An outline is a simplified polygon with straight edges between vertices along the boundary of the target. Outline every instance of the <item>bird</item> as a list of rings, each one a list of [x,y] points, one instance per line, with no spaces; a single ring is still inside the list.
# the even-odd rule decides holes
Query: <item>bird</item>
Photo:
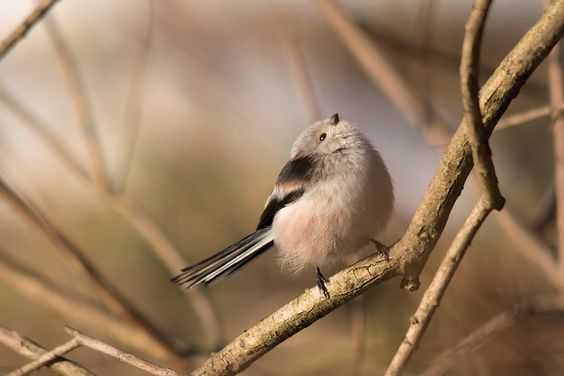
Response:
[[[316,122],[300,134],[292,146],[289,160],[282,168],[275,182],[274,188],[267,200],[255,231],[230,246],[195,264],[182,269],[180,274],[171,279],[174,283],[188,287],[213,285],[236,272],[263,253],[273,248],[278,248],[278,261],[282,268],[297,273],[306,268],[315,268],[317,285],[326,298],[330,297],[327,287],[328,281],[323,275],[320,268],[330,263],[342,261],[371,244],[387,257],[386,247],[376,239],[386,227],[394,208],[394,191],[391,177],[380,154],[356,126],[334,114],[329,118]]]

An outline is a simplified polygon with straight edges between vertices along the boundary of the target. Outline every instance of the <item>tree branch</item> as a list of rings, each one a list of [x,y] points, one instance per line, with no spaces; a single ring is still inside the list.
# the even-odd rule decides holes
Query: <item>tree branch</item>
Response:
[[[4,376],[20,376],[25,375],[31,372],[36,370],[60,357],[65,354],[79,347],[81,342],[76,338],[74,338],[69,341],[61,345],[50,351],[46,352],[33,361],[9,373]]]
[[[403,341],[399,347],[388,368],[385,374],[387,376],[397,376],[403,374],[409,360],[418,347],[435,311],[438,307],[443,296],[466,251],[479,228],[493,208],[492,208],[488,199],[482,196],[474,208],[457,234],[446,253],[433,279],[428,288],[425,292],[415,313],[412,317],[410,326]]]
[[[54,6],[58,0],[43,0],[37,5],[29,15],[25,18],[23,22],[16,27],[0,44],[0,60],[2,60],[13,47],[26,36],[27,32],[38,22],[45,16],[52,6]]]
[[[69,334],[75,337],[74,339],[78,340],[79,344],[101,353],[108,355],[120,361],[157,376],[181,376],[182,374],[169,368],[161,367],[126,352],[106,343],[88,336],[73,328],[68,327],[64,329]]]
[[[461,91],[465,116],[468,117],[467,124],[468,139],[471,146],[473,159],[486,201],[496,210],[501,210],[505,201],[500,192],[494,166],[491,157],[491,152],[486,131],[483,124],[479,100],[479,85],[478,78],[481,43],[485,21],[492,0],[476,0],[473,4],[466,26],[462,49],[460,71]]]
[[[182,376],[183,374],[169,368],[161,367],[128,353],[104,342],[93,338],[86,335],[73,328],[68,327],[64,330],[74,337],[72,339],[50,351],[45,352],[35,360],[13,371],[5,376],[22,376],[38,369],[58,359],[63,355],[81,346],[89,348],[93,350],[110,356],[120,361],[157,376]]]
[[[29,358],[36,359],[48,351],[34,342],[22,336],[22,335],[15,331],[10,330],[0,325],[0,342],[2,343],[14,351]],[[76,363],[67,359],[61,357],[46,365],[55,373],[64,376],[95,376],[95,374]]]
[[[303,294],[246,331],[193,372],[193,375],[232,375],[244,369],[257,359],[286,339],[365,291],[369,288],[393,277],[407,273],[411,280],[417,280],[422,267],[441,234],[453,206],[472,167],[471,150],[466,137],[464,119],[445,153],[424,197],[403,237],[392,247],[389,261],[383,261],[377,256],[371,256],[335,274],[327,285],[331,297],[326,300],[317,288],[306,290]],[[564,31],[564,1],[552,1],[545,12],[507,56],[482,88],[480,99],[487,134],[491,133],[496,123],[526,80],[562,36]],[[416,261],[418,267],[410,268]]]

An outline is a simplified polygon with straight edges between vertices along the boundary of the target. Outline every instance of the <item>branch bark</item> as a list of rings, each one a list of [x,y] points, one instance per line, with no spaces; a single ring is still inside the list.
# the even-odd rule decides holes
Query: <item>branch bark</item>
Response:
[[[30,30],[34,26],[39,22],[56,3],[59,0],[43,0],[37,5],[29,15],[25,18],[23,22],[16,27],[0,44],[0,61],[4,58],[16,44],[22,40]]]
[[[257,359],[286,339],[365,291],[369,288],[393,277],[406,274],[407,282],[417,285],[419,273],[443,230],[451,210],[472,167],[471,152],[465,132],[465,120],[463,120],[446,151],[424,197],[403,237],[392,247],[389,261],[384,261],[375,256],[369,257],[335,274],[327,285],[331,297],[326,300],[317,288],[310,289],[245,332],[219,352],[215,354],[191,375],[232,375],[246,368]],[[490,135],[496,123],[527,79],[562,36],[564,32],[564,0],[552,1],[543,15],[530,29],[502,62],[481,90],[480,103],[486,134]]]

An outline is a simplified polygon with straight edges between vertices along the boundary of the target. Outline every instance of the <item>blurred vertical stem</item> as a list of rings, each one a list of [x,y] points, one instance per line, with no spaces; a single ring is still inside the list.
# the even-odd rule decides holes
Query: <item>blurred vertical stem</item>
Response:
[[[553,130],[554,158],[554,172],[557,212],[557,237],[559,254],[558,267],[560,275],[564,277],[564,115],[560,108],[563,103],[564,99],[561,47],[560,41],[553,49],[548,57],[548,79],[550,99],[550,103],[552,108]]]
[[[50,38],[52,42],[66,80],[70,95],[79,118],[85,142],[87,146],[89,156],[91,161],[93,178],[99,188],[104,191],[110,191],[111,187],[102,153],[100,142],[95,125],[90,101],[86,93],[86,88],[80,73],[79,67],[75,58],[63,37],[54,19],[50,18],[45,20],[45,24]]]

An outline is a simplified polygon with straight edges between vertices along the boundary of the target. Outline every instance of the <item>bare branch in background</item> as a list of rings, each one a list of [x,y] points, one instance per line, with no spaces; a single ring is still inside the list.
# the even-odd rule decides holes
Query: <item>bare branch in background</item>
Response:
[[[17,353],[32,359],[36,359],[48,351],[47,350],[31,340],[24,337],[16,331],[10,330],[0,325],[0,342]],[[76,363],[67,359],[61,357],[46,365],[52,371],[56,374],[66,376],[95,376],[95,374]]]
[[[318,4],[328,22],[351,53],[377,86],[386,94],[411,126],[416,127],[421,125],[421,119],[425,119],[425,107],[421,105],[404,79],[381,52],[379,48],[375,48],[372,40],[346,17],[344,10],[332,0],[317,0]]]
[[[474,330],[462,340],[455,345],[439,355],[425,371],[420,374],[422,376],[430,376],[443,375],[456,365],[457,360],[472,353],[477,351],[487,345],[499,335],[527,319],[541,314],[564,313],[564,296],[560,295],[555,297],[538,297],[534,298],[529,302],[517,305],[514,309],[500,314],[489,320],[478,328]]]
[[[19,42],[20,42],[35,24],[41,20],[58,0],[42,0],[24,20],[24,21],[17,26],[5,39],[0,42],[0,60],[4,58],[9,51]]]
[[[263,355],[288,338],[375,285],[396,276],[403,275],[409,266],[427,259],[443,229],[454,204],[472,167],[471,152],[465,132],[466,124],[463,120],[453,137],[427,190],[405,234],[391,249],[389,262],[375,256],[370,256],[332,276],[328,285],[330,298],[326,299],[317,288],[308,289],[302,295],[285,305],[253,327],[247,330],[196,370],[192,375],[232,375],[246,368]],[[564,34],[564,1],[554,1],[547,7],[542,17],[538,20],[505,58],[481,90],[480,100],[484,123],[489,133],[526,80]]]
[[[82,78],[78,64],[62,35],[54,19],[50,18],[45,20],[45,24],[47,28],[48,34],[51,39],[64,74],[71,97],[78,115],[91,163],[92,167],[92,174],[96,183],[101,190],[106,191],[111,190],[111,183],[108,178],[106,167],[102,153],[100,142],[94,120],[90,101],[88,97],[86,88]]]
[[[179,252],[172,243],[149,217],[124,195],[117,195],[110,191],[102,191],[92,184],[110,207],[128,221],[143,238],[151,245],[152,249],[169,270],[171,276],[176,275],[179,270],[188,264],[182,257]],[[16,107],[10,105],[8,108],[21,118],[24,124],[47,144],[58,158],[64,164],[86,184],[91,184],[85,171],[67,151],[61,142],[30,109],[25,106],[4,89],[0,89],[0,95],[6,98],[5,103],[14,103]],[[218,314],[208,298],[200,289],[183,289],[182,292],[196,312],[206,335],[210,348],[217,349],[223,344],[224,338]]]
[[[47,217],[31,204],[6,181],[5,177],[0,176],[0,191],[15,210],[25,217],[32,224],[44,233],[47,237],[75,268],[86,275],[96,288],[104,302],[110,307],[122,313],[130,320],[141,329],[161,343],[162,351],[172,358],[176,358],[175,347],[168,338],[139,311],[101,275],[91,262],[84,256],[84,252],[73,242],[60,231],[57,228]]]
[[[112,357],[121,362],[128,364],[151,374],[159,376],[178,376],[185,375],[169,368],[161,367],[128,353],[104,342],[88,336],[75,329],[67,327],[65,331],[74,337],[72,339],[50,351],[46,351],[35,360],[9,373],[5,376],[22,376],[34,371],[55,361],[65,354],[82,346],[107,355]]]
[[[106,333],[123,345],[149,355],[165,359],[168,355],[168,351],[152,336],[137,326],[121,318],[113,316],[78,297],[62,293],[47,281],[24,268],[0,253],[0,281],[26,297],[35,304],[40,305],[71,322],[101,333]],[[200,351],[195,347],[189,350],[195,353]]]
[[[311,76],[308,70],[301,43],[299,41],[297,36],[293,34],[290,28],[290,21],[286,14],[281,15],[277,14],[274,17],[274,30],[279,44],[283,54],[293,83],[303,109],[306,113],[308,121],[312,123],[320,120],[322,116],[316,96]]]
[[[152,249],[167,267],[171,276],[176,275],[180,269],[188,264],[172,243],[149,217],[124,196],[110,190],[104,189],[98,184],[93,184],[107,204],[128,221],[145,240],[151,245]],[[9,108],[23,120],[23,124],[28,127],[44,140],[58,158],[82,179],[87,185],[94,182],[88,179],[86,172],[61,142],[32,111],[17,100],[3,88],[0,95]],[[183,290],[182,292],[194,309],[205,332],[207,340],[211,349],[220,348],[224,342],[224,336],[218,314],[207,296],[199,289]],[[78,113],[83,115],[83,122],[93,125],[89,106],[76,64],[66,45],[55,27],[53,34],[62,64],[65,68],[65,72],[71,92],[75,93],[74,98]],[[145,38],[145,53],[148,53],[148,46],[152,28],[152,23],[148,28]],[[135,138],[138,130],[130,128],[129,136]],[[145,69],[145,62],[143,66],[139,68],[137,75],[142,76]],[[136,111],[132,110],[130,114],[130,124],[137,123],[131,116]],[[134,148],[134,140],[129,140],[128,147]],[[110,179],[104,178],[108,183]],[[91,138],[88,142],[95,140]]]
[[[21,122],[33,132],[34,132],[47,143],[50,149],[56,154],[58,158],[65,161],[75,171],[83,177],[87,177],[87,173],[77,160],[72,155],[68,148],[63,145],[53,133],[49,131],[49,126],[39,117],[19,100],[15,97],[4,87],[0,87],[0,103],[4,105],[7,109],[11,111],[23,121]]]
[[[564,275],[564,115],[559,109],[564,102],[563,72],[561,50],[561,43],[558,43],[551,52],[548,58],[548,82],[553,124],[554,172],[556,199],[557,245],[558,243],[558,267],[560,274]]]
[[[564,289],[564,274],[559,273],[556,261],[552,255],[551,249],[549,248],[524,225],[506,208],[503,211],[494,213],[497,220],[508,236],[514,243],[523,256],[532,263],[537,265],[547,279],[556,287],[560,289]]]
[[[428,288],[425,292],[415,313],[412,317],[410,325],[403,341],[400,345],[385,374],[387,376],[397,376],[402,375],[412,355],[417,349],[430,322],[436,309],[437,309],[445,292],[465,253],[476,233],[492,209],[491,205],[483,195],[470,214],[452,242]]]
[[[138,136],[142,118],[142,102],[144,90],[146,73],[154,26],[154,7],[153,0],[147,0],[147,19],[138,55],[135,59],[134,70],[131,79],[125,107],[125,114],[124,125],[121,135],[121,141],[119,145],[123,146],[117,150],[120,152],[116,162],[117,167],[112,182],[114,194],[118,194],[124,191],[131,168],[136,143]]]
[[[498,187],[498,182],[491,156],[491,151],[488,140],[489,136],[486,133],[482,120],[479,99],[479,85],[478,78],[481,44],[483,31],[491,0],[475,0],[465,27],[465,34],[463,42],[460,70],[461,89],[464,112],[468,120],[468,136],[472,151],[473,160],[484,196],[493,209],[499,210],[503,208],[505,201]]]
[[[543,105],[523,112],[512,115],[506,116],[502,119],[500,121],[496,130],[497,131],[521,125],[525,123],[545,117],[550,115],[551,111],[551,107],[548,105]]]

